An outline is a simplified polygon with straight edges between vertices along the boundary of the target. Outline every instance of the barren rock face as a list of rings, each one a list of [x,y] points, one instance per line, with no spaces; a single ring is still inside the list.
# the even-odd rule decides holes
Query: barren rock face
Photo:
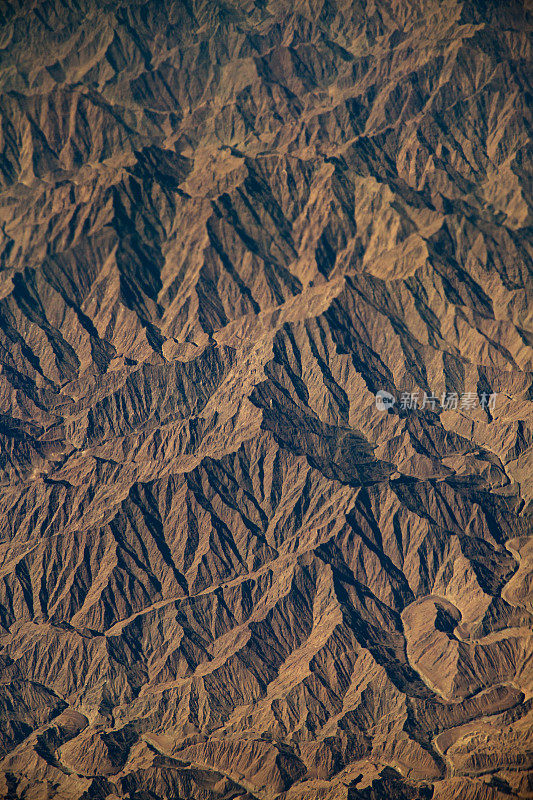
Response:
[[[531,160],[531,5],[525,0],[294,0],[105,0],[18,0],[0,8],[0,796],[14,800],[389,800],[502,800],[532,797],[532,704],[533,326]]]

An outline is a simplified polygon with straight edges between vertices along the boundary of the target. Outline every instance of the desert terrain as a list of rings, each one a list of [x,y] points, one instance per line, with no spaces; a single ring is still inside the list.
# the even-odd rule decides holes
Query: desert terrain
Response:
[[[13,800],[506,800],[533,797],[533,425],[532,4],[499,0],[14,0],[0,4],[0,797]],[[395,400],[380,409],[378,391]]]

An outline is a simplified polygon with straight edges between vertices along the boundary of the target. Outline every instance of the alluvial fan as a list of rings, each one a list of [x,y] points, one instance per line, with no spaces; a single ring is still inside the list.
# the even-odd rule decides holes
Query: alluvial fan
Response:
[[[503,800],[533,797],[533,537],[533,398],[532,5],[527,0],[13,0],[0,5],[0,794],[10,800]]]

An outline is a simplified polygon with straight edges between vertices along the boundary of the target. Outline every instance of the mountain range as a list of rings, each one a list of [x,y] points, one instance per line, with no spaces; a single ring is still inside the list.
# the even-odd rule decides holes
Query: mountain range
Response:
[[[532,3],[509,0],[11,0],[0,7],[0,797],[13,800],[502,800],[533,797],[533,558]]]

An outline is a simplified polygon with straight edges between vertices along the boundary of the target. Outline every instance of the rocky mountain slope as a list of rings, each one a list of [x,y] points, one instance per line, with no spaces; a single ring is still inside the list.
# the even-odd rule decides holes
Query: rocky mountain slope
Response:
[[[389,800],[499,800],[532,797],[533,351],[531,95],[533,15],[530,2],[485,0],[14,0],[0,6],[0,797],[30,800]],[[387,411],[375,404],[380,389],[397,400]]]

